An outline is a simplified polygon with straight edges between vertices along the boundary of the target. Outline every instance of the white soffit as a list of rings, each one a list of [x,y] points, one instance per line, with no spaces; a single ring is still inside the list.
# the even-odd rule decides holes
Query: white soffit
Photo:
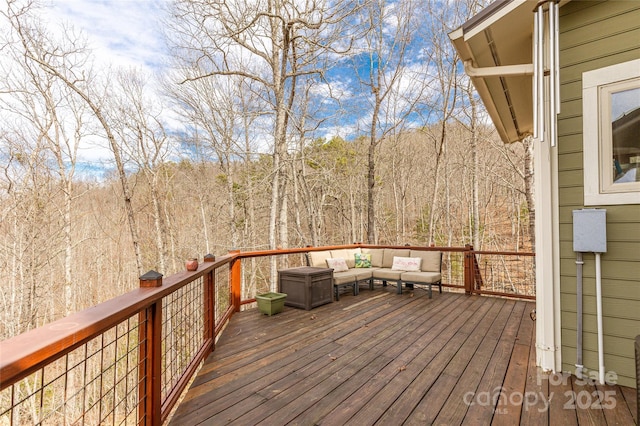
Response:
[[[528,3],[532,12],[535,5],[535,2],[524,0],[514,0],[509,2],[494,13],[474,26],[464,33],[464,40],[466,41],[491,26],[496,22],[502,19],[521,5]]]
[[[495,69],[496,75],[475,76],[471,79],[487,110],[502,140],[507,143],[516,141],[533,132],[533,118],[532,77],[523,75],[499,75],[499,66],[518,66],[532,63],[533,10],[535,2],[523,0],[497,0],[468,21],[460,28],[450,33],[450,38],[463,61],[469,61],[475,67],[488,70]]]

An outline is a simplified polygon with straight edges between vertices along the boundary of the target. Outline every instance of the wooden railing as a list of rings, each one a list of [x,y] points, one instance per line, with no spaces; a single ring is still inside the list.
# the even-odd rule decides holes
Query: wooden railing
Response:
[[[166,420],[201,363],[214,350],[216,339],[234,312],[255,301],[255,287],[242,284],[249,280],[243,272],[242,259],[268,258],[270,262],[264,268],[299,266],[304,263],[304,253],[309,251],[361,247],[366,245],[357,245],[246,252],[234,251],[217,259],[207,255],[197,271],[179,273],[165,278],[152,270],[140,278],[140,288],[98,305],[0,343],[0,424],[137,424],[158,425]],[[399,247],[443,251],[443,285],[469,293],[482,293],[529,298],[535,298],[534,257],[533,253],[489,252],[476,252],[469,246],[463,248]],[[261,276],[272,281],[271,272],[263,272]]]

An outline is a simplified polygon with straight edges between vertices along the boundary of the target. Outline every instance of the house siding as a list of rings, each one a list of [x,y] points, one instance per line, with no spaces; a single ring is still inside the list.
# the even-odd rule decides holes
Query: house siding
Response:
[[[574,372],[576,359],[576,255],[573,249],[573,227],[572,210],[584,208],[582,120],[582,73],[603,67],[640,58],[640,2],[631,1],[579,2],[573,1],[561,8],[560,19],[561,112],[558,123],[558,163],[561,313],[561,351],[563,371]],[[634,337],[640,333],[640,205],[598,206],[607,210],[607,253],[602,255],[602,281],[604,345],[604,363],[607,371],[615,372],[618,377],[617,383],[624,386],[635,387]],[[592,372],[598,370],[595,274],[594,254],[586,253],[584,257],[583,284],[583,365]]]

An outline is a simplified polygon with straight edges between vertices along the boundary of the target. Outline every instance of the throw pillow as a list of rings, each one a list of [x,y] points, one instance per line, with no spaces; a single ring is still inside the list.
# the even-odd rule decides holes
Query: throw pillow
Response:
[[[421,258],[400,257],[394,256],[391,270],[401,271],[414,272],[420,271],[421,262]]]
[[[327,258],[326,260],[328,267],[333,269],[335,273],[336,272],[339,272],[348,271],[348,267],[346,262],[344,258]]]
[[[355,268],[371,268],[372,264],[371,263],[371,254],[367,253],[356,253],[355,256]]]

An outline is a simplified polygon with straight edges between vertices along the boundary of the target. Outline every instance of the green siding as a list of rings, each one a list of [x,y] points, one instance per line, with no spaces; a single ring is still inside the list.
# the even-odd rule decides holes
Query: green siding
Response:
[[[576,267],[572,239],[572,210],[583,208],[582,84],[581,77],[583,72],[640,58],[640,1],[609,1],[605,2],[571,2],[561,8],[560,59],[561,96],[562,100],[558,131],[558,173],[559,195],[562,349],[563,371],[574,371],[576,358]],[[607,209],[607,253],[602,255],[602,282],[605,367],[618,375],[618,384],[635,388],[634,337],[640,333],[640,205],[600,206]],[[598,369],[594,254],[585,254],[584,274],[583,324],[584,366],[592,371]]]

